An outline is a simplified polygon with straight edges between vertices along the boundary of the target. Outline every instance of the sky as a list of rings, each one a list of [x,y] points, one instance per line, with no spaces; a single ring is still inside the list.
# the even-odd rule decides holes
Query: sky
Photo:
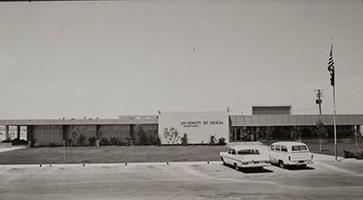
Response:
[[[330,47],[333,42],[336,74],[336,105],[338,114],[363,114],[363,9],[361,0],[225,0],[154,0],[137,1],[49,2],[0,2],[0,119],[82,118],[86,117],[116,118],[120,115],[155,114],[159,111],[222,111],[229,107],[232,114],[251,114],[251,105],[292,105],[292,114],[318,114],[318,107],[315,103],[316,96],[314,89],[323,89],[322,113],[330,115],[333,111],[333,100],[327,65]]]

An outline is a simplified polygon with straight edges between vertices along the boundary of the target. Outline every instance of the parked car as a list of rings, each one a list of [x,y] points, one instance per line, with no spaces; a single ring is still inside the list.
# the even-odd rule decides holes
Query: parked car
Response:
[[[262,168],[265,166],[269,166],[270,164],[269,158],[267,153],[262,153],[261,155],[261,147],[255,146],[244,145],[240,145],[238,146],[233,146],[228,149],[228,152],[221,152],[220,155],[221,161],[222,161],[224,165],[229,165],[234,166],[235,169],[238,170],[241,168]]]
[[[303,143],[299,142],[277,142],[275,143],[274,143],[270,146],[269,151],[270,160],[272,164],[278,164],[281,168],[285,168],[288,165],[293,165],[302,167],[306,167],[308,163],[309,164],[313,164],[313,156],[309,151],[309,149],[307,145]]]

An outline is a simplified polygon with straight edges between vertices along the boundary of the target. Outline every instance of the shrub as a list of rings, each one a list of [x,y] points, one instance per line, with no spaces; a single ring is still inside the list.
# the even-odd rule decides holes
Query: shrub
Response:
[[[181,144],[184,145],[188,145],[188,138],[187,133],[184,133],[183,137],[181,137],[181,138],[180,141],[181,139]]]
[[[218,144],[221,145],[226,145],[225,139],[226,138],[222,137],[218,139]]]
[[[357,159],[363,159],[363,151],[361,151],[357,153],[356,158]]]
[[[8,138],[0,142],[5,143],[9,143],[13,142],[9,139],[11,138]]]
[[[74,143],[73,139],[71,138],[67,138],[66,141],[66,145],[69,146],[73,145]]]
[[[113,145],[120,145],[121,143],[120,139],[117,137],[110,137],[110,144]]]
[[[39,147],[40,145],[35,139],[31,139],[30,142],[30,147]]]
[[[12,145],[27,145],[28,144],[27,141],[22,139],[23,140],[16,139],[12,139],[14,140],[11,140]]]
[[[51,141],[48,145],[48,147],[55,147],[56,145],[56,143],[52,142]]]
[[[160,146],[161,146],[161,140],[159,136],[156,138],[155,145]]]
[[[78,145],[85,145],[86,137],[84,134],[80,134],[78,137],[77,142]]]
[[[89,138],[88,139],[89,145],[95,146],[96,144],[96,137],[94,136]]]
[[[209,144],[211,145],[215,145],[216,143],[216,139],[215,135],[211,135],[210,138]]]
[[[109,142],[108,138],[102,137],[100,140],[99,145],[103,146],[108,145],[109,145],[110,142]]]

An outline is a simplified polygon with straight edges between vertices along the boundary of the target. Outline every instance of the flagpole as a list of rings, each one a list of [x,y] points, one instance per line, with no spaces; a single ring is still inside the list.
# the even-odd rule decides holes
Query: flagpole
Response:
[[[334,142],[335,156],[335,160],[337,160],[337,141],[336,126],[336,112],[335,97],[335,85],[334,83],[333,90],[333,101],[334,113],[333,117],[334,123]]]
[[[335,71],[333,55],[333,43],[332,43],[330,51],[328,66],[328,71],[329,71],[331,76],[330,79],[331,82],[330,82],[333,87],[333,107],[334,111],[333,115],[334,125],[334,146],[335,160],[337,160],[337,138],[336,121],[336,110],[335,93]]]

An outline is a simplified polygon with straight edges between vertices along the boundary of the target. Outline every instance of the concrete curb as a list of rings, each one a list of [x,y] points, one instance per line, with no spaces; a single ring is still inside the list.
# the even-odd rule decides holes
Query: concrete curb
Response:
[[[89,167],[110,166],[146,166],[155,165],[159,166],[163,165],[168,166],[195,165],[200,165],[217,164],[221,164],[221,161],[197,161],[183,162],[179,162],[175,161],[177,162],[134,162],[130,163],[126,162],[122,163],[74,163],[52,164],[48,163],[34,164],[8,164],[0,165],[0,168],[11,168],[18,167],[16,168],[23,167],[38,167],[36,168],[42,167],[46,168],[47,167]]]

